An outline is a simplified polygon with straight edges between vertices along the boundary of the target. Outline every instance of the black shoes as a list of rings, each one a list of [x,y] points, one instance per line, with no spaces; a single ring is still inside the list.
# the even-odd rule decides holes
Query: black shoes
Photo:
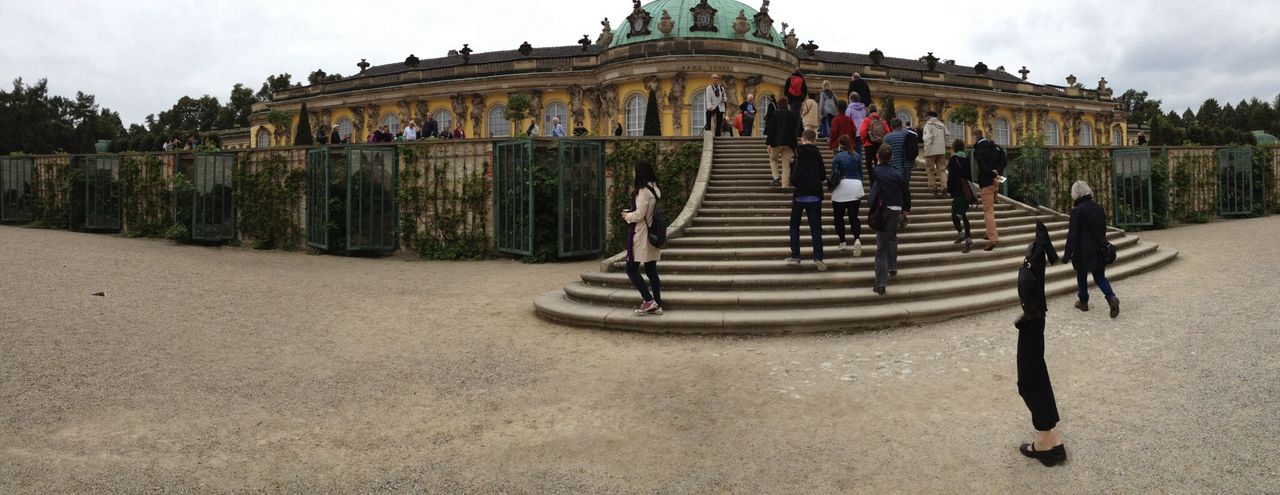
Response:
[[[1113,296],[1108,302],[1110,309],[1110,318],[1114,319],[1118,317],[1120,313],[1120,302],[1118,296]]]
[[[1074,307],[1079,310],[1083,312],[1089,312],[1089,306],[1087,302],[1078,300],[1075,304]]]
[[[873,288],[873,292],[874,292],[879,295],[883,295],[886,293],[886,289],[887,288],[878,286]]]
[[[1067,456],[1064,443],[1045,451],[1038,451],[1034,450],[1034,444],[1029,443],[1021,444],[1020,451],[1024,456],[1039,460],[1045,467],[1051,467],[1059,463],[1067,461]]]

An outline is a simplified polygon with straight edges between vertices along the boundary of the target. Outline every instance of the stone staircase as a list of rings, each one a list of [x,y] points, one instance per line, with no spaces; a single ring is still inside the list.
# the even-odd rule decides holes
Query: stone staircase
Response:
[[[562,289],[535,298],[536,313],[543,319],[576,326],[665,333],[744,334],[845,331],[940,320],[1017,305],[1017,273],[1037,220],[1045,222],[1061,254],[1068,229],[1068,218],[1048,210],[1032,208],[1002,197],[996,212],[1002,241],[994,251],[982,252],[983,223],[980,210],[969,211],[975,249],[962,255],[949,217],[950,200],[929,194],[925,175],[918,169],[911,186],[914,193],[911,224],[899,234],[899,274],[891,279],[887,295],[873,294],[875,234],[865,223],[866,207],[861,208],[863,256],[838,250],[829,197],[824,200],[824,257],[830,271],[819,272],[813,263],[807,225],[801,225],[802,265],[788,266],[790,193],[768,185],[771,179],[763,138],[715,138],[709,180],[699,208],[680,236],[670,239],[660,265],[665,315],[638,317],[632,313],[641,301],[616,257]],[[1118,249],[1118,260],[1108,268],[1108,278],[1115,281],[1170,263],[1178,253],[1114,229],[1108,235]],[[1075,292],[1075,273],[1069,266],[1056,265],[1047,271],[1046,293],[1053,295]],[[822,147],[829,167],[831,154]]]

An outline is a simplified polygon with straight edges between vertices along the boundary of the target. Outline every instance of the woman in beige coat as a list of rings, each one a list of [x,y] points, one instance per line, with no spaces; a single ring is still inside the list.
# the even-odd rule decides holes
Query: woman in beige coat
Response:
[[[643,303],[635,312],[636,316],[663,315],[661,293],[661,285],[656,264],[661,258],[660,249],[649,242],[648,227],[651,222],[661,194],[652,163],[645,161],[641,161],[635,165],[632,207],[622,211],[622,217],[629,225],[629,234],[627,248],[626,272],[631,281],[642,297]],[[642,264],[649,281],[648,287],[638,271]]]

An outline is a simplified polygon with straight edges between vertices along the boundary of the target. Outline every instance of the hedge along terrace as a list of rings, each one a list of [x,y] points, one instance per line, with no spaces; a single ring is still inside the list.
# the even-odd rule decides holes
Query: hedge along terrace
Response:
[[[492,163],[494,139],[493,140],[427,141],[396,145],[399,173],[395,194],[400,217],[396,230],[401,252],[411,252],[428,259],[480,259],[494,256]],[[307,204],[306,185],[307,151],[317,148],[294,147],[228,152],[237,158],[233,177],[237,238],[256,249],[304,249]],[[193,159],[192,152],[120,154],[121,170],[116,179],[123,219],[121,234],[134,237],[164,237],[185,242],[189,237],[191,179],[177,171],[177,164]],[[625,226],[613,213],[629,203],[633,164],[640,159],[654,160],[662,178],[663,208],[671,218],[679,214],[688,198],[700,161],[702,141],[696,138],[607,138],[590,140],[602,143],[606,154],[606,186],[605,215],[608,220],[605,257],[625,248]],[[29,201],[35,217],[32,227],[67,229],[72,204],[81,192],[74,187],[82,172],[73,166],[82,156],[62,155],[31,156],[34,165]],[[544,173],[535,177],[537,211],[553,211],[556,205],[554,176]],[[333,211],[345,199],[332,195],[329,207]],[[554,248],[551,255],[536,256],[526,261],[542,261],[554,258]],[[554,227],[538,235],[554,237]],[[540,140],[540,144],[555,145],[556,140]],[[544,172],[553,167],[543,163]]]

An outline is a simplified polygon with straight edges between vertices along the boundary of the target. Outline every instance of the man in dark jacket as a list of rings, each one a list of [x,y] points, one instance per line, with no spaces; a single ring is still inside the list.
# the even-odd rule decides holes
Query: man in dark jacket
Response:
[[[742,128],[740,134],[743,137],[750,137],[754,130],[757,109],[755,103],[755,98],[754,94],[748,94],[745,101],[741,104],[739,108],[742,121]]]
[[[1077,273],[1078,291],[1079,299],[1075,307],[1083,311],[1088,311],[1088,276],[1092,273],[1095,283],[1109,302],[1111,319],[1119,316],[1119,301],[1105,275],[1105,261],[1103,257],[1103,247],[1107,244],[1106,229],[1106,214],[1104,209],[1094,201],[1090,187],[1083,181],[1077,181],[1072,187],[1071,192],[1076,204],[1071,212],[1068,236],[1062,259],[1065,263],[1070,261]]]
[[[770,166],[773,177],[772,186],[777,187],[791,187],[791,161],[795,154],[797,146],[797,130],[799,126],[799,115],[788,109],[789,100],[786,96],[779,98],[779,107],[768,115],[766,122],[767,143],[770,155]]]
[[[906,193],[909,186],[902,174],[889,165],[892,159],[892,147],[885,143],[879,150],[878,164],[873,171],[875,178],[867,203],[870,216],[883,214],[884,220],[881,230],[877,230],[877,248],[875,260],[875,281],[874,292],[882,295],[886,293],[888,278],[897,274],[897,254],[898,242],[897,233],[900,227],[900,216],[902,211],[910,209],[910,201]]]
[[[807,215],[809,228],[812,240],[814,261],[819,271],[826,271],[827,267],[823,261],[822,216],[823,183],[827,177],[824,161],[820,150],[816,145],[817,133],[812,130],[806,130],[803,135],[803,141],[796,153],[796,161],[792,181],[795,187],[790,220],[790,241],[791,257],[785,261],[790,265],[797,265],[801,264],[799,238],[799,226],[802,212]]]
[[[440,132],[439,125],[433,117],[428,116],[424,124],[422,135],[420,136],[422,139],[439,137]]]
[[[791,76],[788,77],[783,86],[783,94],[789,102],[789,108],[795,115],[799,116],[806,97],[809,93],[807,83],[800,69],[797,67]],[[780,105],[785,107],[786,105]]]
[[[985,138],[981,130],[975,130],[975,135],[979,141],[974,145],[973,159],[979,168],[978,183],[981,189],[981,197],[983,206],[987,243],[983,250],[988,251],[994,250],[999,241],[995,215],[995,205],[997,192],[1002,180],[1006,160],[1004,150],[994,142]]]
[[[867,105],[872,104],[871,93],[869,86],[866,81],[862,79],[859,73],[856,72],[852,74],[850,83],[848,89],[848,93],[851,94],[855,93],[859,95],[860,101]]]

